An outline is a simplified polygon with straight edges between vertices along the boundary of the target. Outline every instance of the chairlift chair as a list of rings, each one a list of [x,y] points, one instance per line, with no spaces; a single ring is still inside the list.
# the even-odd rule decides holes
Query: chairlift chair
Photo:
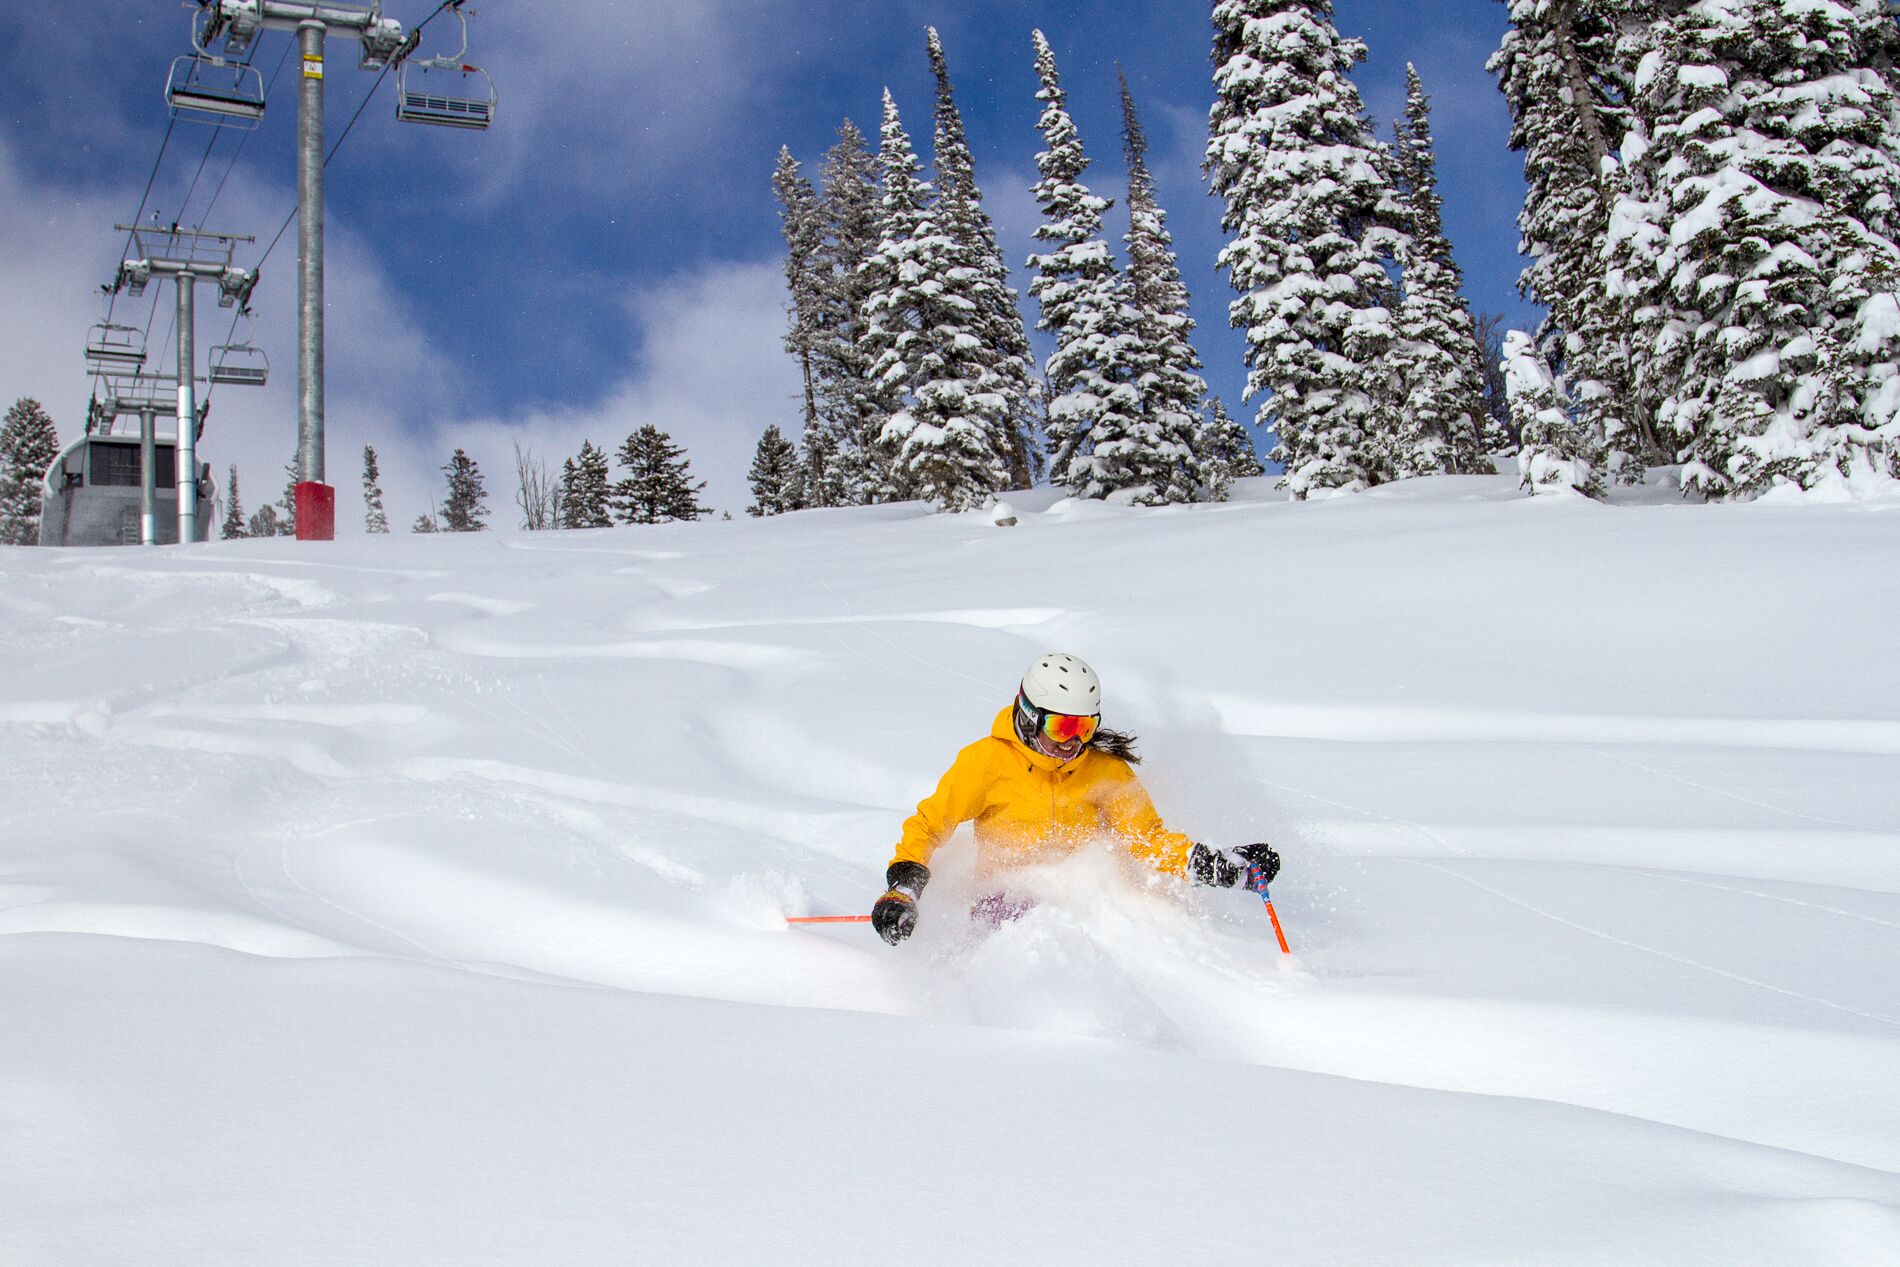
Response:
[[[492,125],[497,97],[491,79],[480,67],[461,63],[452,59],[433,59],[425,62],[404,62],[398,69],[397,119],[406,122],[484,130]],[[449,72],[459,72],[465,82],[471,75],[480,77],[481,89],[473,94],[465,89],[453,92],[440,90]],[[442,76],[431,89],[430,72],[441,72]],[[409,74],[412,69],[421,73],[412,80]]]
[[[175,119],[248,129],[257,127],[265,111],[264,83],[256,68],[207,53],[182,55],[173,62],[165,91],[166,101]]]
[[[209,383],[264,387],[268,378],[268,360],[264,352],[246,342],[235,342],[210,348]]]
[[[453,10],[461,25],[462,47],[454,54],[427,58],[405,57],[398,65],[396,116],[400,121],[479,130],[487,129],[493,121],[497,97],[491,77],[482,68],[465,62],[468,42],[467,16],[458,6]],[[470,84],[470,76],[478,77],[479,83]],[[459,81],[448,78],[459,74]]]
[[[93,326],[88,335],[85,353],[86,360],[96,365],[137,368],[144,364],[146,357],[145,333],[140,328],[101,321]]]

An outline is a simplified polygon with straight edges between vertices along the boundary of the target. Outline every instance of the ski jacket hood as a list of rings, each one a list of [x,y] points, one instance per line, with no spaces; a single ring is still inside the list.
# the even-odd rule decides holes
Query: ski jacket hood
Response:
[[[988,736],[962,750],[935,790],[906,822],[893,860],[924,864],[963,822],[974,822],[980,871],[988,873],[1068,853],[1104,836],[1112,837],[1138,859],[1164,873],[1184,876],[1192,840],[1166,828],[1127,759],[1089,748],[1068,762],[1037,752],[1016,736],[1012,704],[999,711]]]

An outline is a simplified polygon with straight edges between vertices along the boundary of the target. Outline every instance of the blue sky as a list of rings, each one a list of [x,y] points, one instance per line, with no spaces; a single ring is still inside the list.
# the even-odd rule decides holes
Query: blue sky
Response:
[[[386,82],[329,169],[329,482],[352,489],[365,441],[383,454],[393,519],[405,525],[427,505],[450,447],[466,445],[487,471],[497,525],[510,522],[513,439],[559,461],[586,436],[611,446],[648,421],[684,441],[715,507],[740,510],[744,468],[760,429],[797,423],[792,365],[778,348],[780,241],[768,177],[781,143],[814,169],[847,114],[874,136],[881,91],[890,86],[920,147],[929,143],[931,91],[922,29],[940,29],[986,197],[1021,289],[1037,213],[1029,192],[1039,140],[1029,30],[1040,26],[1055,48],[1100,194],[1118,198],[1124,187],[1114,64],[1124,65],[1152,143],[1151,157],[1201,325],[1196,337],[1212,388],[1236,404],[1244,381],[1240,335],[1226,326],[1227,282],[1214,271],[1219,210],[1198,175],[1210,89],[1208,5],[1201,0],[962,0],[628,0],[477,2],[469,57],[489,69],[502,93],[497,126],[485,135],[397,124]],[[0,396],[40,395],[68,436],[79,427],[87,388],[80,348],[122,244],[110,226],[133,215],[167,129],[160,89],[171,59],[187,49],[188,11],[173,0],[96,0],[86,5],[8,5],[0,19],[0,279],[14,300],[0,317]],[[1536,321],[1515,290],[1522,163],[1506,147],[1509,117],[1484,63],[1505,27],[1497,0],[1336,0],[1337,24],[1371,49],[1356,77],[1382,135],[1402,103],[1405,62],[1416,62],[1432,97],[1447,221],[1474,307]],[[294,75],[277,80],[265,126],[236,149],[236,136],[179,124],[159,160],[147,211],[259,237],[251,263],[293,204]],[[294,444],[294,232],[263,265],[256,334],[278,373],[264,391],[219,390],[203,451],[217,469],[238,462],[249,507],[274,492]],[[345,47],[332,51],[328,119],[333,140],[374,81]],[[268,34],[255,62],[270,77],[291,37]],[[408,24],[430,11],[430,0],[387,0],[387,12]],[[438,18],[424,52],[452,40],[453,24]],[[215,342],[228,319],[204,318],[199,344]],[[168,303],[153,322],[154,345],[169,332]],[[346,495],[339,521],[356,522]]]

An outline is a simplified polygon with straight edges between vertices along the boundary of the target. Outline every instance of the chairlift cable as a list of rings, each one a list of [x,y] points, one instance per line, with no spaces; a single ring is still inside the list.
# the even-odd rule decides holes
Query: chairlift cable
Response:
[[[221,129],[213,128],[205,151],[180,205],[180,215],[181,221],[201,179],[206,166],[217,141]],[[202,229],[204,222],[202,215],[195,228]]]
[[[201,179],[216,144],[224,129],[220,128],[212,128],[205,152],[189,185],[179,208],[179,220],[182,221]],[[209,213],[209,205],[194,227],[199,230],[203,228]],[[231,160],[227,165],[226,173],[227,177],[235,160],[235,151]],[[252,65],[249,57],[238,63],[241,67]],[[254,57],[255,45],[251,53]]]
[[[175,115],[169,120],[140,202],[130,223],[137,224],[151,192],[176,121]],[[115,288],[107,300],[106,321],[110,322],[118,293]],[[129,257],[133,238],[129,233],[122,249],[121,264]]]
[[[393,63],[386,63],[324,158],[323,166],[326,170],[388,75]],[[260,270],[297,217],[298,207],[294,204],[259,258],[255,268]],[[446,9],[459,6],[464,0],[442,0],[429,14],[412,28],[412,32],[417,34]],[[226,339],[227,345],[234,336],[238,322],[244,314],[241,306],[234,316]],[[204,399],[207,408],[216,383],[207,383]]]
[[[247,129],[242,132],[227,164],[225,172],[205,209],[204,216],[200,223],[200,229],[221,195],[222,190],[235,168],[235,164],[252,131]],[[288,56],[295,42],[290,40],[286,40],[283,53],[265,89],[266,98],[277,81],[288,60]]]
[[[344,142],[388,75],[392,64],[385,64],[324,159],[323,166],[327,168],[340,150]],[[259,259],[258,268],[267,259],[297,216],[297,209],[294,205]],[[441,0],[437,7],[412,30],[419,32],[442,11],[455,5],[459,0]]]

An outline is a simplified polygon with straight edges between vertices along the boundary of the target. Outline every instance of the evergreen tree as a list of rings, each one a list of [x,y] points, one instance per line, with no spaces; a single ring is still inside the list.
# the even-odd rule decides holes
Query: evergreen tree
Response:
[[[878,248],[880,210],[877,161],[853,121],[846,119],[821,168],[819,205],[825,230],[820,252],[824,314],[821,339],[815,351],[822,446],[806,440],[806,501],[817,506],[863,504],[882,499],[893,485],[890,454],[877,440],[885,423],[901,406],[901,395],[871,375],[875,358],[867,343],[866,301],[877,286],[877,274],[870,264]]]
[[[1411,221],[1402,259],[1404,295],[1397,314],[1396,369],[1402,397],[1397,428],[1388,451],[1388,472],[1394,478],[1482,469],[1483,373],[1475,325],[1461,295],[1463,280],[1443,228],[1428,100],[1415,67],[1407,63],[1408,96],[1402,120],[1396,124],[1394,155],[1399,184]]]
[[[615,485],[611,504],[621,523],[645,524],[696,520],[710,511],[696,501],[705,484],[692,482],[688,459],[667,434],[649,423],[628,437],[617,455],[629,474]]]
[[[954,96],[941,41],[935,28],[927,28],[927,51],[935,82],[935,128],[933,150],[939,200],[937,224],[955,245],[959,268],[973,268],[977,275],[966,282],[975,311],[974,335],[979,341],[982,375],[1001,408],[993,436],[1006,469],[1004,487],[1028,488],[1034,481],[1039,463],[1032,429],[1036,419],[1036,375],[1016,292],[1009,286],[1007,266],[975,179],[974,162]]]
[[[1518,459],[1522,486],[1533,493],[1572,491],[1598,498],[1602,493],[1602,440],[1588,420],[1577,418],[1562,407],[1553,376],[1531,337],[1520,331],[1509,331],[1504,340],[1505,374],[1513,427],[1523,437]]]
[[[574,458],[564,459],[559,491],[556,527],[564,529],[578,527],[573,499],[579,483],[579,470]]]
[[[800,366],[803,391],[802,429],[808,445],[829,449],[827,438],[821,436],[817,400],[815,359],[818,347],[824,338],[824,281],[820,272],[824,230],[816,194],[787,147],[781,147],[772,182],[774,192],[780,204],[781,228],[788,249],[784,268],[790,299],[790,323],[783,344]]]
[[[295,459],[285,465],[286,484],[276,511],[270,520],[275,524],[275,535],[294,536],[296,532],[296,503],[295,488],[300,479]],[[262,535],[253,531],[252,536]]]
[[[1067,107],[1053,53],[1041,30],[1032,32],[1043,112],[1038,124],[1048,148],[1036,156],[1040,178],[1033,189],[1045,218],[1033,235],[1052,249],[1028,260],[1038,272],[1029,289],[1041,304],[1041,325],[1057,342],[1044,368],[1053,396],[1047,405],[1052,479],[1079,496],[1099,498],[1124,489],[1145,504],[1183,500],[1175,474],[1188,455],[1160,448],[1141,414],[1141,396],[1136,381],[1141,354],[1136,315],[1102,234],[1102,213],[1111,203],[1090,191],[1080,179],[1089,162]]]
[[[1215,192],[1224,198],[1223,229],[1234,235],[1217,260],[1241,295],[1230,307],[1230,321],[1248,332],[1249,398],[1268,393],[1258,418],[1278,435],[1273,459],[1285,465],[1284,484],[1297,499],[1327,489],[1359,489],[1379,481],[1381,437],[1394,429],[1391,366],[1393,288],[1386,267],[1402,246],[1404,213],[1389,182],[1389,154],[1371,134],[1358,93],[1347,75],[1365,53],[1363,42],[1341,38],[1332,22],[1332,0],[1221,0],[1213,7],[1216,92],[1204,167]]]
[[[760,439],[748,477],[754,501],[747,509],[748,514],[756,517],[780,514],[801,508],[803,476],[796,448],[775,426],[768,426]]]
[[[952,511],[975,507],[1008,485],[1009,385],[1000,380],[993,351],[981,338],[986,327],[980,268],[937,223],[941,203],[930,205],[931,186],[917,177],[919,163],[887,89],[880,152],[882,207],[880,245],[871,262],[878,284],[866,302],[867,347],[878,355],[871,372],[878,381],[906,392],[906,405],[887,421],[879,441],[895,451],[896,495],[919,496]]]
[[[1621,147],[1628,163],[1611,220],[1609,286],[1629,331],[1637,392],[1682,451],[1685,484],[1716,496],[1752,496],[1785,480],[1806,488],[1832,476],[1868,471],[1899,477],[1900,313],[1891,287],[1900,256],[1900,101],[1891,74],[1900,41],[1891,13],[1877,0],[1795,5],[1782,0],[1732,0],[1663,4],[1625,2],[1646,21],[1631,43],[1641,53],[1630,133]]]
[[[1624,0],[1507,0],[1511,27],[1490,63],[1514,117],[1510,146],[1525,155],[1526,199],[1519,220],[1522,252],[1533,260],[1520,278],[1520,288],[1550,312],[1537,338],[1545,360],[1560,372],[1552,387],[1562,407],[1574,412],[1602,438],[1609,473],[1621,482],[1638,481],[1647,466],[1670,459],[1629,382],[1630,348],[1604,287],[1605,255],[1618,148],[1630,123],[1631,69],[1618,16],[1610,9]]]
[[[934,187],[920,178],[920,165],[888,88],[884,92],[878,163],[879,178],[878,243],[864,266],[868,289],[864,302],[864,330],[860,346],[869,367],[869,377],[891,409],[873,442],[887,480],[867,501],[897,500],[911,495],[899,458],[902,437],[914,425],[905,408],[917,361],[924,352],[924,334],[917,315],[909,310],[906,277],[921,275],[912,261],[920,234],[936,232],[926,210],[934,196]],[[948,243],[932,242],[932,254],[941,256]]]
[[[432,534],[441,530],[434,513],[430,511],[418,516],[411,529],[411,533],[426,534]]]
[[[1482,435],[1484,454],[1491,455],[1517,448],[1517,437],[1511,429],[1503,368],[1503,341],[1507,318],[1503,313],[1487,311],[1476,318],[1476,336],[1479,347],[1485,412]],[[1482,469],[1488,474],[1492,469],[1488,455]]]
[[[286,535],[276,504],[267,503],[251,515],[247,523],[244,536],[258,538]]]
[[[386,534],[390,531],[380,484],[380,472],[376,454],[373,447],[366,445],[363,454],[364,466],[362,480],[363,493],[366,509],[366,531],[371,534]]]
[[[486,530],[485,520],[487,513],[484,480],[476,462],[458,447],[442,469],[447,481],[447,496],[442,511],[442,527],[449,532],[477,532]]]
[[[1128,289],[1137,320],[1140,354],[1138,381],[1143,419],[1167,443],[1178,442],[1194,452],[1198,472],[1182,472],[1206,482],[1212,473],[1215,440],[1202,429],[1202,410],[1207,387],[1199,372],[1202,364],[1189,339],[1196,323],[1189,314],[1190,300],[1146,159],[1147,144],[1127,82],[1118,66],[1124,125],[1124,154],[1129,173]]]
[[[560,526],[571,529],[610,527],[613,522],[610,500],[611,495],[609,458],[603,450],[584,440],[578,456],[564,463],[560,495],[561,516]]]
[[[227,512],[221,526],[221,539],[234,539],[246,537],[245,517],[241,505],[237,467],[233,463],[229,469],[227,488]]]
[[[44,475],[60,452],[54,421],[38,401],[27,396],[17,399],[0,422],[0,544],[38,545]]]
[[[1205,455],[1208,486],[1215,500],[1224,500],[1233,480],[1261,476],[1264,471],[1245,429],[1227,413],[1221,400],[1217,397],[1211,400],[1211,420],[1206,428]]]

